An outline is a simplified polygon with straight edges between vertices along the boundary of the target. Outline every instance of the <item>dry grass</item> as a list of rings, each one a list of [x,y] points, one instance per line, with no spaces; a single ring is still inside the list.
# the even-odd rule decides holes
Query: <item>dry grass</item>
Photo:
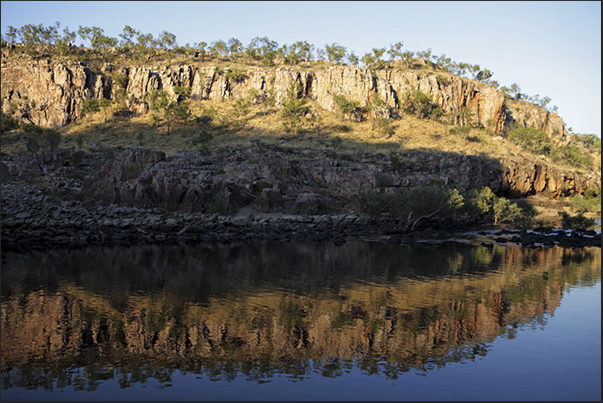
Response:
[[[311,118],[302,117],[297,132],[287,132],[284,125],[285,121],[278,107],[265,104],[255,105],[251,103],[244,109],[237,108],[234,101],[208,100],[195,101],[187,100],[192,116],[187,122],[172,123],[171,134],[167,135],[165,122],[161,121],[159,126],[155,125],[150,114],[128,118],[111,117],[105,123],[103,113],[96,113],[91,118],[85,117],[59,130],[65,139],[62,147],[78,147],[78,137],[83,138],[84,148],[129,148],[141,146],[163,150],[169,155],[177,155],[180,151],[197,149],[192,140],[204,129],[212,133],[211,149],[230,145],[244,148],[252,147],[257,140],[270,144],[278,144],[296,148],[329,149],[333,147],[333,138],[338,137],[343,141],[337,150],[342,153],[365,154],[386,154],[411,149],[419,149],[468,154],[485,154],[495,157],[509,157],[520,152],[513,144],[493,143],[484,130],[473,129],[466,139],[449,131],[453,126],[405,114],[392,122],[393,134],[385,134],[372,121],[352,122],[325,110],[312,100],[307,100],[306,105],[315,115]],[[16,136],[10,137],[5,135],[3,141],[3,152],[13,154],[25,150],[25,142]],[[204,124],[195,119],[204,116],[211,116],[211,123]]]
[[[243,148],[254,147],[257,141],[293,148],[314,149],[333,149],[333,139],[338,136],[343,141],[338,148],[338,154],[372,155],[416,149],[472,155],[485,155],[491,158],[542,162],[562,168],[563,163],[553,163],[522,150],[510,142],[493,141],[491,136],[484,130],[475,128],[465,137],[450,132],[455,126],[403,114],[391,123],[393,131],[390,135],[380,130],[374,121],[352,122],[326,110],[312,100],[306,100],[305,105],[314,113],[312,118],[303,117],[296,131],[287,132],[279,107],[265,103],[256,106],[248,96],[246,108],[237,107],[235,100],[186,100],[191,112],[191,118],[186,122],[173,122],[170,136],[166,135],[166,124],[162,121],[158,127],[153,121],[150,114],[128,118],[110,117],[105,124],[102,112],[82,119],[59,130],[65,139],[61,147],[78,148],[78,138],[83,138],[84,150],[98,147],[127,149],[140,146],[163,150],[170,157],[186,150],[191,151],[199,148],[193,141],[203,129],[214,135],[210,145],[211,151],[228,145]],[[11,154],[26,151],[26,143],[19,133],[2,136],[2,151]],[[211,123],[200,122],[198,118],[211,115]],[[235,68],[247,67],[243,63]]]

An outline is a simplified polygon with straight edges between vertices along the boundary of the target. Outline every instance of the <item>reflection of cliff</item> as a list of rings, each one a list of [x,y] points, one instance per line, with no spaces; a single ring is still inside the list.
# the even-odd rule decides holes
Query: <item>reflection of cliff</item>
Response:
[[[556,309],[566,286],[589,277],[600,278],[600,250],[575,250],[556,248],[533,250],[517,248],[425,247],[411,249],[378,243],[349,242],[339,249],[331,244],[294,243],[277,245],[263,244],[255,248],[229,244],[205,251],[201,248],[146,248],[117,249],[109,256],[106,250],[74,252],[62,261],[40,260],[40,256],[5,256],[2,274],[2,355],[3,373],[14,365],[50,362],[85,365],[99,362],[117,366],[139,361],[170,362],[184,366],[222,362],[262,362],[282,365],[295,359],[360,358],[374,363],[377,358],[405,368],[422,366],[430,358],[443,363],[467,358],[476,351],[460,354],[461,346],[493,340],[508,324],[525,321]],[[85,261],[97,263],[93,271],[80,270]],[[438,268],[422,271],[421,264]]]

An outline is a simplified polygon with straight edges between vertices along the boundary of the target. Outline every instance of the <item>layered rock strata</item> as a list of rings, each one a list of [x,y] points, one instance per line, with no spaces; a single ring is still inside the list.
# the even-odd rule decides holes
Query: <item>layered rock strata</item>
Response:
[[[81,103],[88,98],[115,98],[116,90],[121,88],[114,79],[120,76],[128,99],[128,107],[133,113],[143,114],[149,112],[147,97],[152,90],[166,90],[174,100],[178,97],[174,92],[174,86],[190,87],[192,99],[234,99],[247,97],[252,90],[263,96],[272,96],[279,105],[294,88],[297,98],[306,97],[315,101],[325,110],[336,112],[333,95],[341,95],[365,107],[376,94],[393,111],[401,109],[404,94],[413,90],[419,90],[428,95],[436,106],[452,116],[456,124],[480,124],[489,126],[495,135],[504,135],[513,122],[534,127],[547,133],[560,144],[567,144],[570,138],[564,130],[562,118],[535,105],[522,101],[506,101],[504,95],[494,87],[455,76],[438,76],[444,73],[421,71],[373,70],[351,66],[333,66],[315,72],[291,68],[259,68],[237,73],[236,77],[217,67],[198,67],[187,65],[175,67],[116,67],[106,64],[96,72],[82,63],[68,64],[52,64],[48,61],[26,62],[22,61],[2,61],[2,111],[11,113],[20,120],[44,127],[60,127],[81,118]]]

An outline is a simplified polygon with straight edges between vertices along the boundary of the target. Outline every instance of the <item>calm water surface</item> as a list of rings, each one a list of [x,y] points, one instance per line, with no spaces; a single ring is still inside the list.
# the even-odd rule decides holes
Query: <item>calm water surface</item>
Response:
[[[258,242],[177,246],[139,246],[2,255],[2,374],[2,400],[601,400],[601,248],[582,249],[498,247],[489,248],[455,243],[439,244],[392,245],[382,242],[350,240],[340,247],[328,242]]]

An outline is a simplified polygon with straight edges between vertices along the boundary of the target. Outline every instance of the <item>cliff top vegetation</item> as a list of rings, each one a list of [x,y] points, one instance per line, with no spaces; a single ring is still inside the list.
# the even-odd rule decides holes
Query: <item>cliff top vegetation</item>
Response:
[[[54,57],[57,61],[74,60],[87,62],[92,65],[100,63],[137,63],[144,66],[154,64],[170,65],[187,63],[199,66],[227,62],[235,68],[253,67],[296,66],[307,68],[320,68],[335,64],[359,66],[374,69],[424,69],[438,71],[476,80],[498,88],[509,98],[524,100],[538,105],[552,112],[556,112],[558,107],[549,105],[551,99],[546,96],[524,94],[517,83],[502,87],[493,77],[492,71],[477,64],[454,61],[444,54],[436,55],[430,49],[418,51],[404,50],[403,41],[380,47],[373,47],[371,51],[361,56],[337,43],[326,44],[322,48],[301,39],[292,44],[281,45],[267,37],[255,37],[246,46],[236,38],[214,40],[210,43],[202,41],[192,44],[178,45],[176,35],[163,30],[157,37],[126,25],[118,38],[106,36],[100,27],[84,27],[80,25],[77,31],[71,31],[66,26],[61,32],[58,20],[54,26],[27,24],[19,28],[9,26],[2,38],[2,48],[19,49],[14,55],[25,54],[35,58]]]
[[[569,127],[570,143],[560,147],[545,133],[535,128],[518,125],[509,128],[504,139],[495,137],[492,122],[472,122],[469,111],[460,111],[468,116],[451,117],[435,106],[427,95],[420,91],[404,94],[401,111],[404,116],[379,117],[376,111],[383,107],[379,98],[359,111],[374,119],[352,119],[352,111],[358,111],[358,105],[342,96],[333,98],[339,113],[327,113],[311,99],[292,97],[277,107],[273,99],[252,92],[235,101],[195,100],[190,97],[190,88],[174,87],[179,93],[175,102],[163,91],[154,91],[148,101],[151,113],[135,117],[128,113],[124,91],[116,91],[112,99],[86,99],[81,106],[82,118],[60,130],[64,144],[76,147],[151,147],[161,149],[173,155],[186,150],[214,152],[232,144],[247,147],[261,141],[301,148],[316,148],[336,151],[340,155],[390,155],[408,149],[421,148],[470,154],[483,154],[501,158],[542,160],[574,169],[600,171],[600,138],[589,134],[574,134]],[[147,67],[188,65],[198,67],[215,66],[234,82],[250,68],[294,67],[309,71],[317,71],[333,65],[356,65],[375,71],[411,71],[435,76],[442,85],[455,76],[499,89],[510,104],[533,104],[552,113],[556,111],[549,97],[523,94],[519,85],[501,86],[493,78],[493,72],[476,64],[453,61],[445,55],[433,55],[430,49],[419,51],[403,50],[403,41],[374,49],[361,57],[336,43],[319,48],[305,41],[281,45],[265,37],[255,37],[246,47],[237,38],[178,45],[174,34],[163,30],[156,38],[127,25],[117,39],[105,35],[102,27],[79,27],[78,31],[61,30],[59,21],[53,26],[28,24],[19,28],[9,27],[2,40],[3,60],[13,60],[25,57],[57,63],[82,63],[92,70],[101,72],[106,65]],[[22,134],[3,135],[3,151],[42,153],[45,144],[53,144],[25,126],[17,133],[27,133],[27,142],[15,140]],[[20,127],[9,113],[2,113],[2,132]],[[113,74],[111,78],[118,87],[126,88],[128,78]]]

